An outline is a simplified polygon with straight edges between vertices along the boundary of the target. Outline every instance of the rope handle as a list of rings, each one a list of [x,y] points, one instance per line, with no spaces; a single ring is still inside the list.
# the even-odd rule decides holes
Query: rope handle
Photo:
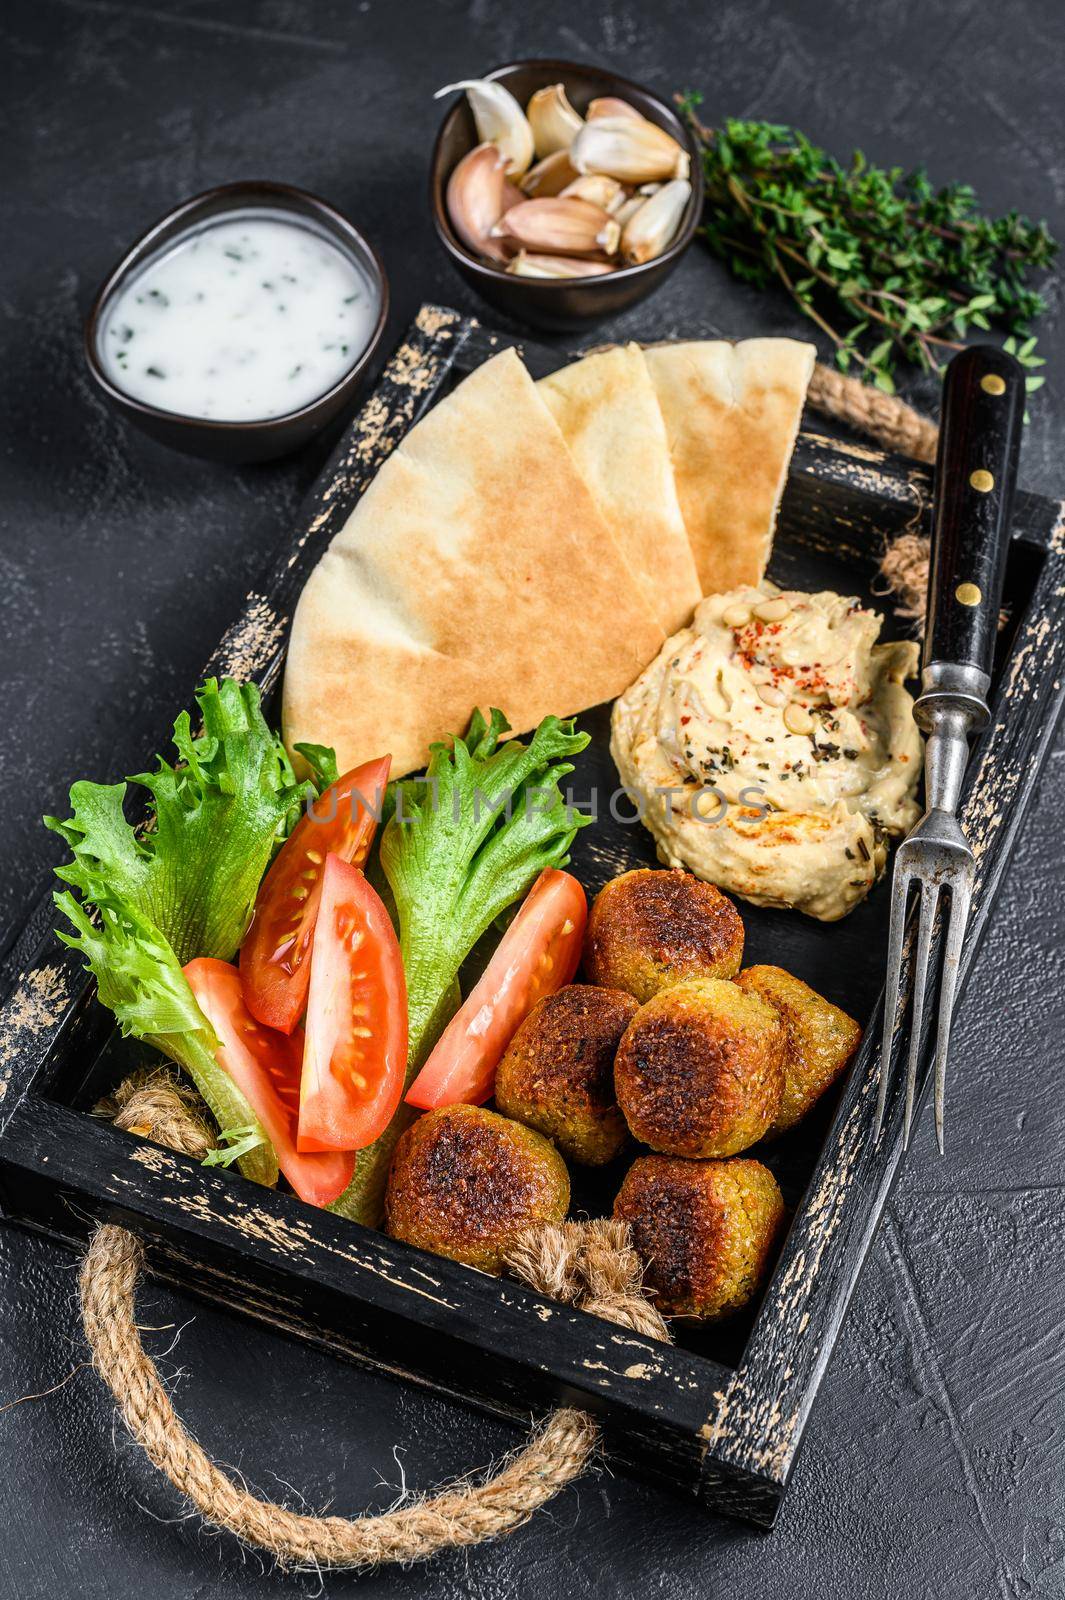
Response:
[[[156,1366],[143,1347],[136,1321],[135,1294],[144,1263],[143,1245],[124,1228],[110,1223],[97,1226],[81,1268],[79,1284],[83,1325],[95,1369],[110,1389],[131,1435],[152,1462],[208,1523],[273,1556],[282,1567],[359,1568],[424,1560],[442,1550],[478,1544],[514,1530],[585,1469],[598,1445],[599,1427],[585,1412],[569,1407],[556,1410],[535,1429],[527,1445],[477,1478],[467,1478],[399,1509],[352,1519],[301,1514],[255,1495],[220,1469],[180,1422]],[[507,1264],[518,1277],[541,1292],[655,1339],[669,1341],[665,1322],[643,1292],[641,1269],[625,1224],[604,1220],[566,1223],[530,1230],[512,1250]],[[113,1100],[98,1108],[126,1129],[200,1159],[213,1142],[194,1093],[163,1068],[123,1082]]]
[[[524,1447],[477,1478],[467,1478],[394,1511],[351,1519],[304,1515],[253,1494],[216,1466],[178,1418],[156,1366],[144,1349],[136,1324],[135,1293],[145,1259],[141,1242],[116,1224],[97,1227],[83,1262],[79,1282],[83,1325],[95,1368],[111,1390],[130,1433],[149,1458],[208,1523],[269,1554],[283,1567],[362,1568],[427,1559],[442,1550],[478,1544],[512,1531],[585,1470],[599,1443],[599,1427],[585,1412],[569,1407],[556,1410],[536,1428]],[[527,1233],[508,1257],[508,1268],[537,1291],[658,1340],[670,1340],[666,1324],[643,1292],[641,1267],[624,1224],[602,1220],[544,1227]],[[200,1159],[216,1142],[195,1092],[164,1069],[131,1076],[99,1110],[127,1130]],[[894,450],[926,462],[934,461],[938,429],[904,402],[818,363],[808,391],[808,403]],[[928,540],[911,531],[894,540],[883,555],[881,573],[902,615],[923,616],[928,570]]]
[[[928,463],[935,462],[939,427],[905,402],[823,363],[817,363],[807,393],[807,400],[811,406],[876,440],[884,449]]]

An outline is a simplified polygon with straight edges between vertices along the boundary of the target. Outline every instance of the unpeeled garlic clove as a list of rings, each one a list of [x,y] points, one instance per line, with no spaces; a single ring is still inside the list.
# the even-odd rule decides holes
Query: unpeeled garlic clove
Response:
[[[613,263],[553,255],[535,254],[522,250],[511,260],[506,269],[509,274],[530,278],[551,279],[571,279],[608,274],[614,270]]]
[[[579,175],[571,163],[568,151],[558,151],[532,167],[520,180],[520,187],[527,198],[556,198],[566,186],[577,179]]]
[[[586,120],[593,120],[604,117],[623,117],[635,120],[645,120],[640,112],[628,102],[616,97],[601,97],[591,101],[586,112]]]
[[[543,159],[559,151],[568,149],[582,125],[582,119],[569,102],[563,84],[556,83],[535,92],[529,100],[526,110],[527,119],[532,130],[537,159]]]
[[[677,179],[665,184],[653,195],[645,200],[639,208],[624,224],[621,240],[621,253],[626,263],[634,265],[641,264],[662,254],[674,238],[682,216],[691,197],[691,184],[687,180]]]
[[[579,198],[599,206],[609,213],[614,214],[619,206],[625,202],[626,196],[624,188],[616,179],[600,174],[590,174],[576,179],[561,191],[560,198]]]
[[[493,143],[483,143],[471,150],[457,165],[449,178],[446,195],[447,212],[453,227],[462,241],[472,252],[502,261],[505,251],[491,232],[506,209],[506,200],[505,156]]]
[[[673,178],[689,163],[686,153],[665,130],[646,120],[613,116],[594,119],[584,124],[570,148],[570,159],[580,174],[602,173],[626,183],[636,184]]]
[[[490,80],[461,80],[441,88],[433,97],[437,99],[454,91],[465,90],[474,119],[480,143],[493,143],[505,156],[507,176],[520,176],[530,167],[534,153],[533,134],[522,108],[512,94],[500,83]]]
[[[620,227],[602,208],[578,199],[549,198],[528,200],[512,208],[499,219],[493,231],[493,237],[514,241],[520,246],[537,253],[570,256],[590,255],[601,251],[610,256],[616,252],[620,238]]]

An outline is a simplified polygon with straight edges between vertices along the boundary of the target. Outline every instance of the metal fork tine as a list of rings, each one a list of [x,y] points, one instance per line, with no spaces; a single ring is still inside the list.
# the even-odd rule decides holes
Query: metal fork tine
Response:
[[[909,880],[900,873],[901,863],[897,859],[893,883],[888,946],[889,950],[888,970],[885,991],[882,1046],[874,1134],[874,1140],[879,1138],[884,1118],[898,1005]]]
[[[906,1084],[903,1143],[904,1150],[908,1149],[909,1144],[918,1065],[920,1053],[922,1026],[932,937],[939,887],[935,879],[919,879],[921,888],[918,939],[914,967],[914,991]]]
[[[954,1002],[960,962],[969,915],[972,888],[966,879],[952,880],[950,887],[950,901],[944,946],[943,968],[940,987],[934,1082],[934,1108],[936,1135],[940,1154],[944,1154],[944,1115],[946,1066]]]

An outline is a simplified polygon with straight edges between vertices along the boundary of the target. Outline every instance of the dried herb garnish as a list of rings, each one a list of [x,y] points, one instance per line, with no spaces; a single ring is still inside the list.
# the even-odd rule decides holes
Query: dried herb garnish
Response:
[[[1009,334],[1006,345],[1028,370],[1043,366],[1028,327],[1045,309],[1044,298],[1027,284],[1029,274],[1050,265],[1059,247],[1044,222],[1034,223],[1014,210],[997,219],[981,213],[973,187],[956,181],[936,190],[923,169],[879,168],[857,150],[846,167],[794,128],[766,122],[728,119],[716,130],[703,126],[695,113],[702,97],[686,93],[677,101],[700,140],[706,203],[702,232],[712,249],[738,278],[761,289],[779,281],[802,311],[832,340],[839,369],[853,369],[888,393],[895,392],[893,376],[901,359],[937,374],[974,329],[986,333],[994,322]],[[1041,386],[1044,378],[1031,374],[1026,381],[1030,392]]]

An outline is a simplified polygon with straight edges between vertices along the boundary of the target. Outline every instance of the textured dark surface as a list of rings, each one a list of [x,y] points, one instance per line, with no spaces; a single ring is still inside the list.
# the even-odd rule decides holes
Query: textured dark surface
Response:
[[[395,334],[426,296],[474,308],[436,251],[423,201],[423,170],[437,114],[428,97],[436,84],[517,55],[561,53],[602,61],[660,88],[701,86],[709,120],[729,112],[794,120],[840,153],[858,140],[879,160],[929,161],[934,177],[970,177],[991,206],[1022,205],[1065,233],[1065,165],[1059,132],[1065,25],[1058,3],[996,5],[605,5],[600,7],[251,3],[137,6],[101,0],[22,0],[5,8],[4,365],[0,633],[7,715],[1,781],[6,827],[0,895],[0,942],[53,859],[37,813],[60,805],[70,777],[136,770],[161,733],[160,706],[176,707],[320,463],[322,450],[285,465],[236,473],[171,456],[123,430],[91,392],[79,361],[79,321],[96,281],[129,238],[180,195],[236,175],[269,175],[315,188],[349,211],[382,248],[393,279]],[[529,1595],[563,1585],[574,1594],[957,1596],[1065,1595],[1063,1269],[1060,1067],[1065,1005],[1059,944],[1058,756],[1047,768],[958,1029],[948,1157],[937,1161],[924,1123],[840,1340],[779,1525],[769,1537],[717,1522],[626,1480],[592,1476],[509,1542],[406,1574],[325,1580],[331,1594]],[[177,1404],[210,1449],[265,1491],[344,1511],[388,1503],[403,1485],[426,1487],[513,1444],[512,1432],[200,1308],[152,1289],[142,1307],[148,1343],[180,1381]],[[0,1594],[19,1600],[317,1593],[316,1577],[282,1578],[198,1529],[111,1424],[111,1409],[91,1374],[79,1370],[62,1392],[0,1412]],[[74,1262],[52,1247],[1,1231],[0,1406],[60,1382],[84,1359],[73,1308]],[[696,250],[660,296],[609,328],[610,334],[803,332],[784,301],[740,289]],[[1022,483],[1061,494],[1060,305],[1055,291],[1042,342],[1051,366],[1025,441]]]

